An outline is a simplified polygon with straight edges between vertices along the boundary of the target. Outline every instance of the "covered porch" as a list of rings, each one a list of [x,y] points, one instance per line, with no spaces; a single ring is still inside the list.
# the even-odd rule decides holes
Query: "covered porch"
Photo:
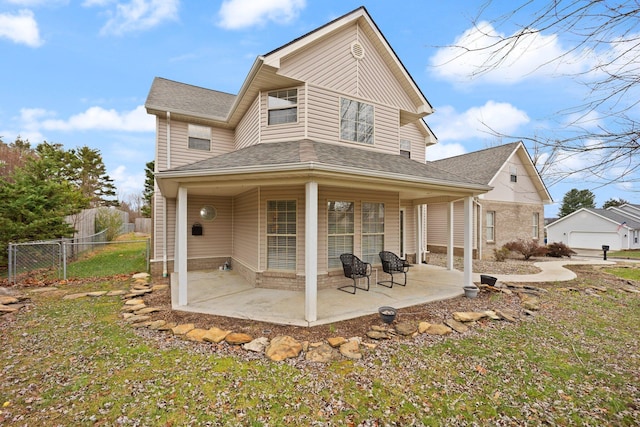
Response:
[[[425,264],[416,264],[411,267],[408,274],[406,287],[395,285],[391,289],[376,283],[389,277],[379,268],[375,268],[371,278],[371,286],[369,291],[358,290],[354,296],[336,289],[323,289],[317,291],[317,316],[315,320],[309,321],[305,312],[305,292],[257,288],[245,280],[236,271],[191,271],[187,273],[187,288],[188,300],[185,305],[176,305],[177,295],[172,295],[173,309],[281,324],[287,324],[307,327],[327,324],[377,313],[379,306],[391,306],[398,309],[451,298],[463,295],[463,272]],[[174,273],[171,278],[173,284],[178,283],[178,273]],[[172,286],[173,292],[177,294],[177,286]]]

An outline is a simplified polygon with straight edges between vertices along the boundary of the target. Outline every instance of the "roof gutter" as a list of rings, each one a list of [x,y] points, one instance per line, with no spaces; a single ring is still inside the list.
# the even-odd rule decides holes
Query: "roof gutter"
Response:
[[[329,172],[335,174],[343,174],[389,180],[410,182],[416,184],[428,184],[469,190],[483,193],[492,189],[493,187],[481,184],[462,184],[450,181],[430,178],[422,178],[411,175],[400,174],[374,170],[364,170],[360,168],[351,167],[337,166],[314,162],[307,162],[303,163],[296,163],[276,164],[265,166],[248,166],[233,168],[210,170],[166,171],[157,173],[156,178],[162,180],[209,177],[213,175],[218,176],[225,176],[246,174],[284,172],[307,171]]]

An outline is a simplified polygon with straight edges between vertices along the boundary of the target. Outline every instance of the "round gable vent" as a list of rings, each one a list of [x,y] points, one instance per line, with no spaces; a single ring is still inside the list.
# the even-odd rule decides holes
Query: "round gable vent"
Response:
[[[364,58],[364,47],[358,41],[354,41],[351,45],[351,52],[354,58],[358,59],[359,60],[363,58]]]

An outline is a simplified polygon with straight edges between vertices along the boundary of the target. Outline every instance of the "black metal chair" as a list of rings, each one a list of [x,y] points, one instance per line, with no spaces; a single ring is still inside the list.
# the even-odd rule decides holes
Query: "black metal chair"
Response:
[[[364,262],[354,255],[349,253],[339,255],[341,260],[345,277],[353,279],[353,284],[340,287],[337,289],[350,293],[355,294],[357,289],[368,291],[370,286],[370,281],[369,276],[371,275],[372,269],[370,263]],[[366,288],[358,286],[358,279],[366,279]],[[345,289],[347,288],[352,288],[352,291]]]
[[[383,271],[391,276],[391,280],[379,281],[377,283],[383,286],[391,288],[395,284],[402,286],[406,286],[407,280],[406,274],[411,266],[407,261],[388,251],[381,251],[379,254],[382,263]],[[395,281],[393,275],[395,274],[403,274],[404,280],[402,283]]]

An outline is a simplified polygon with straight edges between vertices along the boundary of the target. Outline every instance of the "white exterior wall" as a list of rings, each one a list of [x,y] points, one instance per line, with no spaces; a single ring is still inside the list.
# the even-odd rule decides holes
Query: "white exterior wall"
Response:
[[[629,230],[625,227],[621,227],[612,221],[601,217],[585,210],[580,210],[551,224],[546,227],[548,243],[561,242],[573,249],[594,249],[601,250],[603,245],[609,245],[611,250],[620,250],[630,248],[633,231],[630,238]]]

